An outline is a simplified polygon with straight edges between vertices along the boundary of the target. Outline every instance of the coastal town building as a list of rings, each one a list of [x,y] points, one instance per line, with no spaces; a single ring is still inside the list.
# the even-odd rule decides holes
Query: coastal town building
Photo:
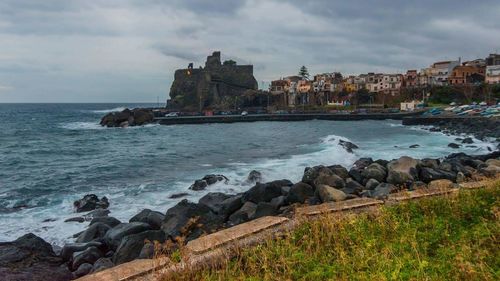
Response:
[[[486,83],[491,84],[499,84],[500,82],[500,65],[488,65],[486,68],[485,81]]]
[[[417,70],[408,70],[404,76],[403,77],[402,87],[407,88],[414,88],[418,87],[419,83],[418,74]]]
[[[477,66],[477,64],[470,64],[464,63],[464,65],[456,66],[453,70],[448,79],[450,85],[460,85],[469,84],[480,83],[484,81],[485,73],[485,66]]]
[[[485,60],[487,66],[498,65],[500,65],[500,54],[490,54]]]
[[[444,86],[448,84],[448,79],[454,68],[460,65],[460,60],[455,61],[443,61],[437,62],[433,64],[428,68],[423,69],[422,71],[425,77],[424,79],[427,80],[422,84],[433,86]]]

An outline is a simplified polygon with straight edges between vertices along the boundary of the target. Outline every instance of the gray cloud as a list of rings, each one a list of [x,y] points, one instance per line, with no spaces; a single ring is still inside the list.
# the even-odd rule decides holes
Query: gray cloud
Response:
[[[500,2],[489,0],[476,2],[472,5],[464,0],[395,2],[390,0],[368,1],[343,1],[321,0],[312,1],[286,0],[207,1],[201,0],[97,0],[93,1],[79,0],[2,0],[0,4],[0,85],[8,86],[9,94],[0,96],[0,101],[72,101],[76,102],[121,101],[155,101],[157,96],[167,96],[174,71],[190,62],[200,65],[213,50],[222,50],[223,59],[235,59],[239,64],[253,63],[257,81],[265,81],[296,73],[301,65],[308,65],[310,72],[341,71],[346,74],[373,71],[401,72],[407,69],[419,69],[437,60],[459,58],[470,59],[481,57],[500,49],[500,23],[497,19],[500,12]]]

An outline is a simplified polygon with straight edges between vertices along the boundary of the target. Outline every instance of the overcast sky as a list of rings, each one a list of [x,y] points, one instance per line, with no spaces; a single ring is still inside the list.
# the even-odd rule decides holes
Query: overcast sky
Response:
[[[239,64],[252,63],[259,84],[288,75],[296,74],[301,65],[306,65],[312,73],[339,71],[346,75],[372,71],[387,72],[403,72],[407,69],[420,69],[437,60],[455,59],[460,56],[464,59],[484,58],[490,53],[500,50],[500,1],[472,1],[467,0],[437,1],[432,0],[408,1],[379,0],[375,1],[341,1],[325,0],[313,1],[247,0],[173,0],[169,1],[151,0],[95,0],[91,1],[51,0],[0,0],[0,102],[155,102],[158,95],[163,102],[167,97],[175,69],[186,67],[190,61],[199,66],[213,50],[220,50],[224,59],[235,59]]]

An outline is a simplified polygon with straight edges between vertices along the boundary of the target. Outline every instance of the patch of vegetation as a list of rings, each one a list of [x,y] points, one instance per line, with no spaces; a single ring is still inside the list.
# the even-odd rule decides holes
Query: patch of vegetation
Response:
[[[499,219],[500,211],[498,201],[500,193],[500,181],[496,181],[486,189],[460,191],[458,195],[423,199],[389,207],[385,206],[374,212],[348,216],[327,215],[317,220],[307,220],[298,228],[277,240],[270,240],[262,245],[242,250],[238,256],[217,269],[209,269],[198,272],[186,272],[174,278],[178,280],[500,280],[500,249],[499,245],[500,229]]]

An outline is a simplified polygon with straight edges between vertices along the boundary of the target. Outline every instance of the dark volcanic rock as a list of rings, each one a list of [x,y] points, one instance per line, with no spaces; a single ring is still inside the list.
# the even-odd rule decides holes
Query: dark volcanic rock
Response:
[[[113,217],[109,217],[105,216],[106,217],[96,217],[91,220],[90,225],[92,225],[96,223],[102,223],[107,225],[112,228],[121,223],[119,220]]]
[[[92,273],[94,273],[110,268],[114,266],[114,265],[110,258],[103,257],[101,258],[100,258],[93,264]]]
[[[336,202],[345,200],[347,196],[344,192],[340,190],[330,186],[321,184],[317,186],[315,191],[317,198],[321,199],[322,202]]]
[[[397,190],[396,186],[393,185],[388,183],[382,183],[378,185],[374,190],[370,191],[370,196],[376,199],[386,199],[389,194],[397,191]]]
[[[251,183],[255,183],[263,181],[262,180],[262,175],[259,171],[253,170],[249,173],[249,174],[247,178],[247,182]]]
[[[98,222],[91,225],[84,231],[79,234],[76,240],[77,243],[84,243],[92,241],[92,240],[104,237],[107,232],[112,228],[106,224],[99,222]]]
[[[320,173],[320,174],[314,181],[314,185],[316,188],[320,185],[328,185],[334,187],[338,189],[341,189],[345,187],[345,181],[340,177],[332,173],[331,175],[323,174],[325,173]]]
[[[109,230],[104,236],[104,240],[109,247],[109,248],[114,250],[120,245],[122,238],[129,235],[138,233],[152,229],[149,224],[140,222],[133,222],[131,223],[122,223]]]
[[[469,137],[468,137],[464,139],[463,138],[462,143],[466,144],[470,144],[474,143],[473,139]]]
[[[277,180],[272,182],[264,183],[258,183],[243,194],[242,201],[250,201],[255,203],[264,202],[269,202],[274,198],[282,195],[282,191],[281,186],[292,186],[293,184],[288,180]]]
[[[210,208],[202,204],[197,204],[184,199],[166,212],[165,220],[163,221],[161,229],[169,236],[173,238],[180,236],[185,236],[188,241],[196,238],[205,233],[210,233],[215,231],[221,227],[224,221],[224,218],[213,213]]]
[[[372,190],[376,188],[380,183],[380,182],[375,179],[370,179],[366,182],[365,186],[367,190]]]
[[[187,193],[175,193],[177,194],[173,194],[168,197],[170,199],[175,199],[187,196],[190,194]]]
[[[259,217],[268,216],[273,216],[278,214],[279,213],[278,210],[274,204],[266,202],[262,202],[258,203],[254,214],[252,217],[252,219],[261,218]]]
[[[102,252],[96,247],[91,246],[93,247],[89,247],[82,251],[78,252],[74,252],[72,258],[72,266],[73,270],[75,270],[79,268],[79,266],[85,263],[93,264],[96,261],[101,257],[103,256]]]
[[[202,190],[203,190],[207,187],[221,181],[228,182],[228,178],[223,175],[215,175],[211,174],[213,175],[207,175],[205,176],[201,179],[195,181],[189,188],[189,189],[197,191]]]
[[[339,145],[340,145],[350,153],[354,152],[353,151],[353,149],[358,149],[359,147],[351,142],[343,140],[339,140]]]
[[[80,252],[85,250],[90,247],[102,248],[103,244],[103,243],[95,241],[87,243],[68,243],[64,245],[61,251],[60,256],[64,261],[66,261],[70,260],[75,252]]]
[[[314,196],[314,190],[312,186],[303,182],[299,182],[291,186],[290,190],[286,198],[286,200],[289,204],[298,203],[303,203],[309,198]]]
[[[152,229],[160,229],[165,217],[165,215],[159,212],[150,210],[151,209],[145,209],[141,211],[141,212],[130,219],[129,222],[141,222],[146,223],[150,225]]]
[[[380,182],[386,181],[385,180],[387,173],[385,168],[381,165],[377,163],[372,163],[361,172],[361,176],[366,179],[375,179]]]
[[[231,197],[232,196],[219,192],[211,192],[200,198],[199,203],[204,205],[210,208],[214,213],[219,214],[221,213],[222,206],[222,202]]]
[[[348,170],[344,167],[340,165],[331,165],[333,166],[328,166],[328,170],[329,168],[333,173],[334,174],[340,177],[345,180],[349,177],[349,174]]]
[[[409,148],[417,148],[421,146],[417,144],[412,144],[414,145],[410,145]]]
[[[388,163],[387,166],[388,175],[386,181],[391,184],[399,185],[414,181],[418,175],[418,167],[419,161],[407,156],[403,156],[396,160],[394,160]]]
[[[359,195],[365,187],[361,185],[361,184],[354,180],[350,178],[349,177],[346,181],[346,185],[345,188],[341,189],[344,193],[348,194],[352,194]]]
[[[165,241],[166,237],[164,232],[160,230],[152,230],[143,232],[126,236],[122,240],[113,257],[113,261],[115,265],[116,265],[136,259],[140,255],[141,251],[145,244],[145,241],[157,241],[161,243]]]
[[[88,263],[83,263],[85,264],[81,264],[75,272],[73,273],[76,278],[81,277],[88,274],[92,271],[93,267],[93,265]]]
[[[126,109],[120,112],[112,112],[107,114],[101,119],[100,124],[101,126],[112,127],[120,127],[135,126],[144,125],[150,123],[152,123],[154,119],[154,115],[152,110],[148,109],[142,109],[138,108],[132,110]]]
[[[424,167],[422,167],[419,174],[419,179],[424,182],[428,183],[434,180],[441,179],[447,179],[452,181],[456,181],[456,173],[455,173],[441,169],[436,169]]]
[[[66,266],[61,266],[63,262],[61,258],[57,257],[54,252],[51,245],[35,235],[30,233],[23,236],[11,242],[0,242],[0,279],[8,281],[21,280],[46,281],[49,275],[51,280],[57,281],[62,280],[68,280],[72,279],[72,275]]]
[[[460,145],[455,143],[449,143],[448,146],[449,147],[456,149],[456,148],[460,148]]]
[[[257,206],[258,205],[254,203],[249,201],[244,203],[242,207],[231,215],[229,217],[229,221],[231,225],[236,225],[242,223],[243,223],[249,220],[254,216]]]
[[[87,194],[89,195],[85,195],[82,199],[74,201],[74,205],[76,212],[85,212],[94,210],[99,208],[104,209],[105,209],[109,207],[109,203],[107,198],[103,196],[100,200],[95,194]]]

